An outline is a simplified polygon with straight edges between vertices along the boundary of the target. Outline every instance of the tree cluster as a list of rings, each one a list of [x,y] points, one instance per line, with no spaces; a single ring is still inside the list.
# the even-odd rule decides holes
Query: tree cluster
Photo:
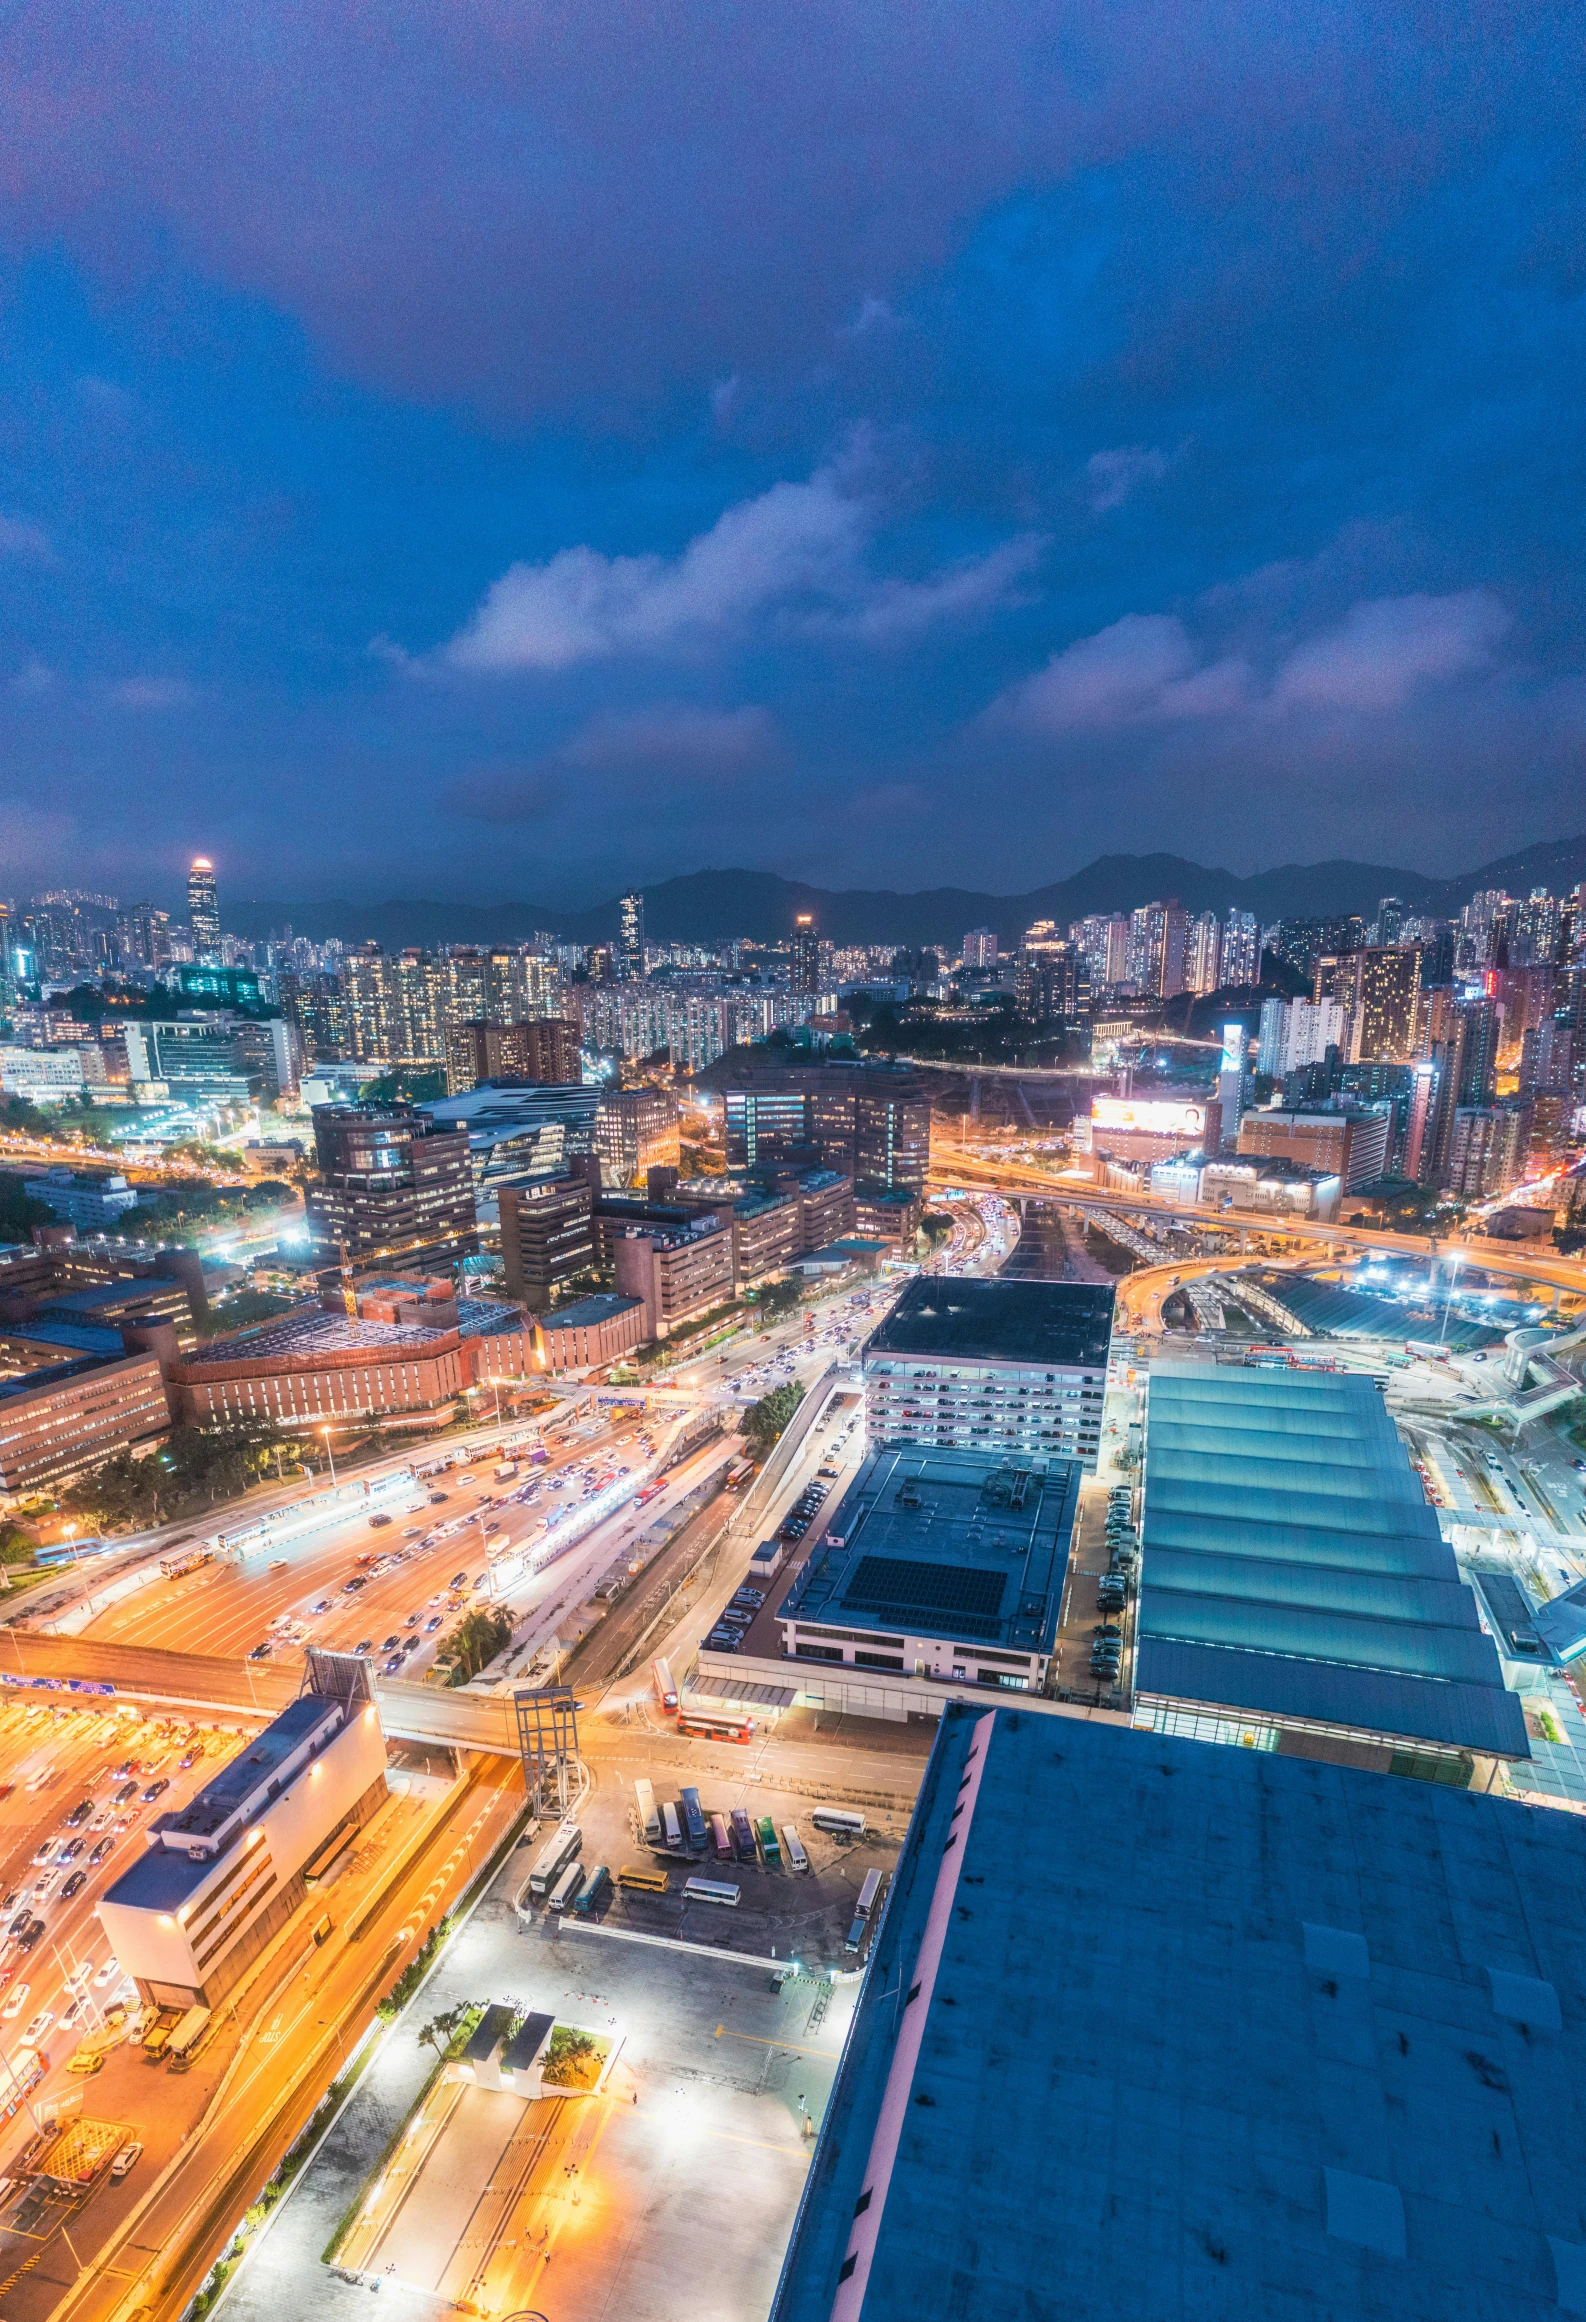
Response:
[[[449,1666],[449,1684],[459,1687],[506,1649],[511,1642],[512,1626],[510,1619],[502,1612],[477,1608],[465,1614],[454,1629],[444,1635],[437,1650],[437,1664]]]
[[[207,1510],[217,1503],[237,1497],[260,1480],[301,1461],[302,1441],[260,1423],[209,1429],[176,1427],[153,1452],[122,1450],[73,1483],[63,1495],[60,1505],[92,1517],[102,1532],[143,1528]]]
[[[801,1382],[792,1380],[759,1399],[746,1413],[743,1423],[743,1433],[751,1445],[763,1455],[771,1449],[789,1424],[803,1398],[805,1390]]]

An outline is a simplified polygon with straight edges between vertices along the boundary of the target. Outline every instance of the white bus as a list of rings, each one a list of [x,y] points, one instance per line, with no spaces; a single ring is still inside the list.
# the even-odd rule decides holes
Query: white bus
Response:
[[[567,1864],[577,1855],[581,1845],[581,1830],[577,1825],[563,1824],[555,1832],[542,1850],[531,1870],[528,1882],[528,1893],[538,1896],[548,1895]]]
[[[789,1866],[796,1873],[808,1872],[809,1859],[794,1823],[783,1825],[783,1834]]]
[[[865,1874],[855,1906],[855,1916],[860,1919],[868,1919],[873,1911],[881,1889],[882,1875],[880,1869],[872,1869]]]
[[[685,1901],[696,1901],[727,1907],[736,1907],[740,1900],[740,1890],[736,1884],[697,1877],[691,1877],[685,1881],[683,1891]]]
[[[833,1807],[822,1806],[814,1809],[810,1818],[816,1828],[830,1834],[847,1838],[856,1838],[864,1835],[866,1824],[864,1814],[855,1811]]]
[[[651,1844],[658,1842],[661,1832],[660,1816],[656,1804],[652,1785],[648,1779],[637,1778],[634,1784],[636,1804],[642,1835]]]
[[[549,1913],[562,1913],[572,1905],[584,1886],[584,1872],[580,1863],[574,1861],[563,1869],[547,1898],[546,1908]]]

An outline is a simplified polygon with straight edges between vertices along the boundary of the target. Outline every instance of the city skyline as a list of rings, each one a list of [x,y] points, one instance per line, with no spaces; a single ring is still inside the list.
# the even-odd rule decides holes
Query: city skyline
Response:
[[[201,844],[238,894],[410,892],[415,862],[448,894],[528,892],[564,904],[730,857],[806,879],[1015,887],[1032,853],[1060,872],[1125,839],[1232,866],[1351,852],[1448,871],[1553,833],[1580,769],[1586,613],[1579,572],[1578,191],[1567,142],[1581,105],[1579,49],[1541,19],[1413,29],[1367,5],[1336,13],[1318,42],[1279,20],[1078,19],[1059,42],[1043,10],[1002,5],[944,30],[903,9],[785,34],[747,17],[723,40],[685,7],[670,34],[644,16],[517,48],[482,7],[390,42],[328,4],[254,42],[245,7],[181,45],[115,10],[116,39],[78,46],[63,16],[23,10],[0,42],[9,116],[7,462],[0,495],[0,881],[164,891]]]

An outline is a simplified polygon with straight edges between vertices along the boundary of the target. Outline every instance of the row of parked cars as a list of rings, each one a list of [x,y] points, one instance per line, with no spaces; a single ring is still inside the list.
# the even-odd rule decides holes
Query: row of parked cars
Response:
[[[712,1650],[733,1651],[743,1640],[756,1615],[764,1604],[765,1592],[746,1583],[735,1592],[705,1640],[705,1644]]]
[[[1139,1540],[1134,1521],[1132,1490],[1126,1486],[1117,1486],[1110,1491],[1106,1524],[1106,1543],[1109,1553],[1109,1566],[1098,1582],[1098,1608],[1104,1618],[1093,1633],[1090,1661],[1091,1674],[1102,1682],[1114,1682],[1121,1672],[1124,1641],[1121,1630],[1112,1623],[1124,1614],[1135,1587],[1139,1558]]]

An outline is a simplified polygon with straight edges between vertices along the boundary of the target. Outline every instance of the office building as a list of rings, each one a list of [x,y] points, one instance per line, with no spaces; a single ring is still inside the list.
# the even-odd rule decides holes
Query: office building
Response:
[[[127,1052],[131,1091],[136,1102],[148,1104],[166,1098],[198,1107],[236,1111],[249,1107],[263,1082],[251,1079],[239,1045],[238,1020],[227,1011],[168,1020],[128,1019],[122,1028]],[[291,1028],[283,1022],[277,1026],[284,1041]],[[291,1078],[290,1060],[284,1067]]]
[[[79,1049],[41,1050],[9,1044],[0,1044],[0,1092],[45,1109],[81,1097],[84,1091],[83,1061]]]
[[[316,1106],[313,1115],[319,1182],[306,1191],[305,1206],[310,1239],[331,1259],[344,1249],[354,1256],[375,1252],[408,1258],[460,1256],[477,1248],[474,1181],[467,1132],[433,1122],[421,1110],[405,1105],[358,1104]]]
[[[515,1082],[546,1085],[578,1085],[583,1077],[578,1024],[563,1018],[539,1017],[505,1024],[481,1019],[451,1022],[446,1033],[446,1070],[449,1095],[464,1092],[483,1082]]]
[[[889,1189],[870,1184],[855,1187],[853,1199],[853,1231],[856,1236],[880,1241],[895,1247],[904,1258],[914,1255],[923,1215],[923,1202],[918,1194],[903,1185]]]
[[[981,927],[970,931],[964,936],[961,949],[962,965],[966,971],[978,971],[997,966],[999,953],[998,938],[993,930]]]
[[[891,1312],[866,1343],[862,1357],[867,1438],[874,1445],[906,1445],[1096,1463],[1114,1295],[1111,1289],[999,1278],[921,1276],[910,1282]]]
[[[643,1087],[625,1090],[602,1089],[595,1124],[595,1149],[599,1158],[603,1188],[623,1190],[645,1182],[649,1169],[680,1166],[680,1115],[677,1101],[665,1090]]]
[[[508,1294],[542,1316],[568,1284],[591,1272],[595,1259],[592,1219],[595,1191],[587,1177],[570,1176],[502,1182],[498,1192],[501,1250]]]
[[[1579,1817],[1329,1764],[972,1702],[945,1714],[869,1955],[776,2293],[770,2322],[1007,2322],[1010,2316],[1074,2315],[1088,2322],[1356,2322],[1391,2314],[1399,2322],[1551,2322],[1586,2309],[1586,2233],[1579,2215],[1577,2089],[1586,2058],[1586,1828]]]
[[[153,1441],[167,1431],[171,1419],[158,1357],[117,1352],[82,1354],[0,1380],[0,1490],[22,1494],[56,1484],[95,1466],[116,1453]]]
[[[615,1287],[619,1294],[639,1299],[645,1308],[645,1339],[663,1339],[684,1322],[732,1300],[734,1293],[734,1245],[731,1218],[707,1212],[675,1227],[638,1225],[618,1230],[614,1240]]]
[[[1159,1164],[1151,1171],[1151,1188],[1154,1194],[1161,1188],[1165,1197],[1183,1200],[1255,1214],[1313,1218],[1327,1223],[1337,1219],[1342,1188],[1338,1177],[1284,1158],[1260,1160],[1231,1155],[1209,1160],[1198,1170],[1188,1163]],[[1195,1186],[1192,1194],[1182,1190],[1185,1177]]]
[[[822,1677],[840,1670],[882,1672],[905,1683],[975,1685],[1006,1692],[1041,1692],[1059,1624],[1081,1473],[1078,1463],[1056,1460],[1029,1466],[960,1450],[909,1448],[871,1450],[776,1613],[784,1659],[818,1664]],[[925,1692],[918,1713],[939,1714],[943,1696]]]
[[[542,1328],[546,1368],[553,1373],[601,1368],[646,1342],[646,1312],[642,1299],[604,1292],[571,1301],[545,1316]]]
[[[1073,1027],[1088,1018],[1090,1008],[1089,964],[1081,947],[1060,936],[1052,922],[1044,921],[1028,930],[1020,947],[1015,972],[1015,1007],[1021,1018],[1035,1025]]]
[[[620,898],[618,935],[613,957],[614,974],[618,982],[641,982],[646,972],[643,894],[637,891],[631,891]]]
[[[1245,1739],[1254,1747],[1334,1754],[1387,1771],[1408,1752],[1406,1770],[1468,1782],[1477,1760],[1530,1755],[1520,1700],[1505,1689],[1500,1661],[1376,1386],[1364,1375],[1249,1371],[1154,1365],[1146,1419],[1135,1721],[1206,1739]]]
[[[376,1706],[351,1691],[345,1699],[313,1692],[302,1695],[214,1775],[184,1807],[155,1816],[136,1860],[106,1892],[97,1912],[121,1969],[133,1978],[144,2003],[159,2007],[215,2006],[308,1898],[310,1883],[345,1850],[387,1797],[385,1745]]]
[[[221,927],[217,883],[212,863],[208,858],[198,857],[193,860],[187,882],[188,917],[194,958],[198,961],[218,961],[221,954]]]
[[[836,1060],[781,1063],[751,1052],[734,1056],[722,1074],[725,1150],[729,1170],[762,1168],[768,1164],[819,1165],[853,1178],[857,1190],[924,1192],[930,1169],[931,1101],[925,1080],[910,1066]]]
[[[137,1206],[139,1197],[122,1173],[78,1174],[63,1165],[23,1181],[23,1192],[28,1198],[49,1206],[54,1215],[70,1223],[81,1234],[110,1231],[127,1212]]]
[[[1266,1159],[1286,1159],[1328,1177],[1337,1177],[1346,1196],[1385,1175],[1392,1122],[1390,1107],[1346,1108],[1281,1106],[1246,1112],[1239,1125],[1237,1152]]]
[[[557,1179],[582,1169],[592,1159],[601,1091],[582,1084],[545,1086],[489,1083],[417,1108],[433,1127],[465,1138],[478,1223],[489,1226],[497,1221],[500,1189],[506,1184]]]

